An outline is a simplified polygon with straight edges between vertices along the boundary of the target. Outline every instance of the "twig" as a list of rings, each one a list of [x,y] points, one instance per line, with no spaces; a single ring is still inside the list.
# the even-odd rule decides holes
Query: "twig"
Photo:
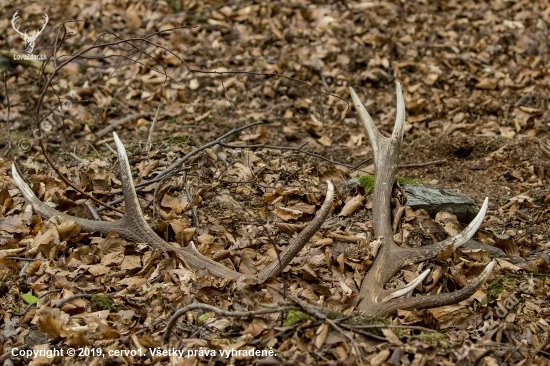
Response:
[[[19,273],[20,278],[25,276],[25,273],[27,269],[30,265],[30,263],[31,262],[27,261],[22,268]]]
[[[194,226],[198,228],[199,226],[199,220],[197,210],[195,205],[194,204],[194,197],[192,196],[187,183],[187,172],[185,169],[183,172],[183,182],[186,195],[190,205],[193,217],[193,222]]]
[[[319,69],[319,74],[320,74],[323,85],[328,93],[330,93],[330,88],[322,71],[320,70]]]
[[[116,155],[117,153],[111,146],[106,143],[105,144],[105,145],[112,153]]]
[[[179,168],[182,164],[195,155],[208,148],[214,146],[218,144],[226,138],[232,135],[241,131],[252,127],[264,123],[263,121],[257,121],[241,127],[235,128],[214,140],[200,147],[196,148],[184,156],[173,163],[163,171],[154,178],[148,181],[145,181],[136,185],[135,188],[137,192],[141,191],[145,186],[161,181],[166,176],[170,174],[175,170]],[[124,199],[124,197],[119,197],[121,198],[109,202],[108,205],[113,205],[122,202]],[[98,213],[106,209],[103,207],[96,208]],[[121,189],[111,192],[113,194],[122,193]]]
[[[86,141],[89,145],[94,151],[99,158],[101,155],[97,149],[88,141],[86,139]]]
[[[324,314],[300,299],[291,296],[290,300],[298,305],[303,311],[312,316],[328,324],[337,331],[350,341],[352,345],[355,349],[357,354],[360,359],[362,358],[362,353],[356,341],[350,336],[341,330],[343,324],[336,324],[336,322],[329,318]]]
[[[136,119],[148,117],[148,116],[152,115],[152,112],[145,112],[143,113],[139,113],[130,115],[113,122],[106,127],[96,132],[95,134],[97,137],[101,137],[107,134],[112,131],[117,127],[124,124],[128,123]]]
[[[164,105],[163,101],[161,99],[161,102],[158,107],[155,116],[151,125],[146,145],[146,150],[148,154],[149,152],[152,144],[152,140],[155,127],[160,113]]]
[[[94,295],[90,294],[76,294],[74,295],[64,299],[62,299],[53,306],[55,308],[60,308],[66,303],[71,301],[75,299],[82,298],[90,298]]]
[[[422,163],[418,163],[408,164],[398,165],[398,168],[402,169],[406,168],[410,168],[421,167],[432,165],[440,165],[446,163],[447,163],[447,159],[444,159],[440,160],[430,161]]]
[[[478,366],[482,360],[484,358],[489,355],[493,352],[491,349],[488,349],[478,356],[476,358],[472,366]]]
[[[231,311],[220,309],[211,305],[200,303],[194,303],[184,307],[184,308],[178,310],[173,314],[166,327],[163,337],[163,342],[166,343],[168,342],[173,328],[178,318],[190,311],[199,309],[213,312],[220,316],[235,317],[245,317],[245,318],[254,316],[268,314],[285,311],[293,310],[297,310],[297,306],[290,306],[286,305],[266,309],[251,311]]]
[[[100,221],[101,219],[94,207],[92,205],[89,199],[85,202],[85,204],[91,213],[93,217],[95,220]]]
[[[382,328],[395,329],[406,329],[424,331],[424,332],[439,333],[437,332],[439,331],[428,328],[419,326],[397,325],[375,324],[371,324],[373,325],[355,325],[354,327],[358,329],[378,329]]]
[[[316,309],[312,306],[305,302],[295,297],[291,297],[288,299],[301,308],[301,310],[310,315],[320,320],[325,321],[330,324],[335,324],[335,322],[330,319],[324,314]],[[339,323],[338,326],[342,328],[346,329],[373,339],[386,342],[388,340],[384,337],[378,336],[369,332],[363,331],[347,324]]]
[[[223,142],[219,144],[224,147],[231,148],[265,148],[278,150],[285,151],[283,150],[292,151],[296,151],[331,163],[335,165],[343,166],[355,170],[367,162],[372,160],[372,157],[361,161],[359,163],[352,165],[339,162],[333,160],[325,157],[321,155],[308,151],[302,150],[302,148],[306,146],[307,142],[303,143],[297,147],[268,145],[264,144],[248,145],[228,144]]]
[[[79,163],[83,163],[83,160],[79,157],[73,152],[69,152],[68,155],[72,158]]]

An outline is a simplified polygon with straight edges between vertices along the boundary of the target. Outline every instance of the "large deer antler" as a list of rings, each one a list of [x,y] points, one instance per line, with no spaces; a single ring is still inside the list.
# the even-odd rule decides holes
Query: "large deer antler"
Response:
[[[49,20],[48,14],[44,14],[45,20],[42,27],[39,31],[33,29],[33,33],[31,36],[27,35],[26,31],[23,33],[19,31],[19,26],[16,27],[16,20],[18,17],[18,10],[12,17],[11,23],[14,30],[22,37],[24,41],[26,46],[26,51],[31,54],[35,45],[36,40],[41,33],[45,28]]]
[[[138,243],[144,242],[153,247],[163,252],[174,252],[182,256],[192,269],[199,270],[207,270],[215,276],[225,278],[238,278],[241,274],[221,264],[207,258],[198,252],[193,244],[183,248],[166,242],[159,237],[148,225],[142,213],[134,186],[130,167],[125,149],[117,134],[113,133],[114,139],[117,147],[121,176],[121,181],[125,205],[125,214],[122,219],[112,222],[95,221],[71,216],[63,213],[49,206],[37,198],[18,172],[14,162],[12,166],[12,175],[14,182],[26,199],[40,215],[48,219],[57,216],[65,220],[72,220],[79,224],[83,230],[91,232],[100,232],[104,234],[111,232],[116,232],[123,238]],[[262,282],[269,277],[278,275],[318,230],[327,217],[331,208],[334,194],[334,189],[331,183],[327,182],[328,188],[325,200],[315,217],[301,233],[294,238],[280,256],[280,260],[274,261],[263,269],[258,275],[259,281]]]
[[[406,298],[398,298],[409,293],[426,278],[430,270],[425,271],[408,285],[399,290],[393,291],[383,289],[385,285],[401,268],[407,265],[435,258],[451,244],[456,248],[466,243],[475,233],[481,224],[488,206],[487,197],[480,211],[474,220],[459,234],[437,244],[415,248],[401,248],[394,242],[391,221],[391,207],[390,203],[393,184],[397,168],[399,154],[404,132],[405,114],[405,107],[400,85],[398,82],[396,86],[397,102],[396,118],[391,138],[386,138],[379,132],[370,116],[352,88],[350,90],[354,105],[366,129],[374,151],[375,165],[375,180],[373,202],[373,224],[375,237],[381,238],[382,243],[374,262],[363,280],[358,298],[357,309],[370,316],[384,316],[394,313],[398,310],[419,309],[441,306],[461,301],[471,296],[488,277],[496,263],[492,260],[481,274],[469,285],[455,292]]]

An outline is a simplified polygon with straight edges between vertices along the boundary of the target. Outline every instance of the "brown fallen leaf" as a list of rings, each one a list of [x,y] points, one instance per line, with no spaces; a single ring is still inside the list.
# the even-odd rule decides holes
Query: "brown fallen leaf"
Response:
[[[275,214],[280,218],[285,221],[292,220],[296,220],[300,218],[303,214],[301,211],[295,210],[289,208],[281,207],[277,207],[274,211]]]
[[[286,208],[298,211],[299,211],[306,214],[311,215],[315,214],[316,210],[316,209],[315,205],[309,205],[304,203],[300,203]]]
[[[495,81],[491,79],[487,78],[482,78],[475,86],[476,88],[484,90],[493,90],[495,89],[497,85]]]
[[[22,219],[20,216],[9,216],[0,219],[0,230],[5,231],[11,233],[21,233],[25,231],[26,229]]]
[[[125,17],[126,19],[126,24],[129,30],[135,30],[141,27],[141,18],[138,11],[132,6],[130,6],[126,11]]]
[[[316,336],[315,339],[314,344],[317,349],[320,349],[324,344],[326,340],[329,330],[329,325],[326,323],[322,323],[319,327],[316,332]]]

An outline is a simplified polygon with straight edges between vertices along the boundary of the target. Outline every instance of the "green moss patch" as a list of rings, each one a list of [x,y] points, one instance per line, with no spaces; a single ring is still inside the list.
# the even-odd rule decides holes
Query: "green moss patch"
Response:
[[[112,300],[107,296],[103,295],[93,295],[91,299],[92,305],[92,307],[94,311],[107,310],[115,311],[116,310],[116,306]]]
[[[360,185],[365,189],[365,193],[366,195],[371,194],[373,193],[374,187],[375,176],[373,175],[363,175],[358,178],[359,184]],[[396,177],[394,180],[394,185],[397,181],[400,185],[407,185],[420,184],[419,182],[413,179],[409,178],[400,177]]]
[[[287,315],[283,323],[283,326],[291,326],[295,324],[300,322],[304,322],[310,320],[314,320],[312,319],[314,318],[309,315],[298,310],[290,310]]]

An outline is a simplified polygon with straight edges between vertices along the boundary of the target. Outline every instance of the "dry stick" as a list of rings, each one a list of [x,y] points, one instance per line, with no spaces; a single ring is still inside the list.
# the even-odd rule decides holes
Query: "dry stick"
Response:
[[[111,152],[112,153],[116,155],[117,153],[111,146],[106,143],[105,144],[105,145]]]
[[[101,137],[109,133],[115,129],[117,127],[123,125],[132,121],[136,119],[148,117],[149,116],[153,114],[150,112],[145,112],[143,113],[139,113],[130,115],[120,119],[110,124],[106,127],[96,132],[95,134],[97,137]]]
[[[428,328],[420,326],[398,325],[375,324],[374,324],[370,324],[372,325],[355,325],[354,328],[361,329],[378,329],[382,328],[395,329],[405,329],[416,330],[433,333],[439,333],[437,332],[439,331]]]
[[[326,322],[332,326],[337,324],[326,316],[326,315],[319,311],[309,304],[295,297],[291,297],[288,299],[301,308],[301,310],[309,315]],[[338,326],[345,329],[365,336],[376,340],[383,341],[389,341],[384,337],[378,336],[369,332],[363,331],[352,326],[345,324],[340,323],[336,326]]]
[[[350,336],[341,330],[341,324],[336,324],[336,322],[326,316],[326,315],[311,307],[305,302],[295,297],[291,297],[290,300],[298,305],[303,311],[312,316],[330,325],[333,329],[337,331],[350,341],[352,345],[355,349],[360,361],[361,364],[363,355],[356,341]]]
[[[444,159],[440,160],[430,161],[422,163],[418,163],[408,164],[398,165],[398,168],[409,168],[422,167],[432,165],[440,165],[446,163],[447,163],[447,159]]]
[[[146,150],[148,154],[151,148],[153,135],[159,115],[164,105],[163,101],[162,100],[158,107],[150,129],[146,145]]]
[[[163,337],[163,344],[168,342],[173,328],[178,318],[190,311],[199,309],[213,312],[218,315],[230,317],[248,317],[292,310],[297,310],[297,306],[291,306],[285,305],[278,307],[270,308],[261,310],[247,311],[230,311],[221,309],[211,305],[200,303],[194,303],[184,307],[184,308],[178,310],[173,314],[166,327]]]
[[[241,131],[252,127],[264,123],[263,121],[258,121],[246,125],[241,127],[235,128],[214,140],[198,148],[196,148],[184,156],[173,163],[163,171],[154,178],[148,181],[143,182],[136,185],[135,188],[136,192],[141,191],[145,186],[161,181],[166,176],[181,166],[185,162],[190,158],[204,150],[210,147],[218,144],[228,137],[236,133]],[[111,205],[122,202],[125,199],[122,196],[121,198],[111,201],[107,204]],[[95,210],[98,212],[105,210],[105,207],[100,207]],[[113,194],[122,193],[122,190],[118,190],[111,192]]]
[[[311,152],[303,150],[301,149],[309,143],[304,141],[300,146],[296,147],[269,145],[264,144],[248,145],[238,145],[234,144],[220,143],[221,146],[229,148],[265,148],[279,150],[283,151],[285,150],[292,151],[296,151],[307,155],[312,156],[331,163],[335,165],[343,166],[352,169],[358,169],[360,166],[373,159],[372,157],[361,161],[354,165],[347,164],[335,161],[318,154]]]
[[[98,221],[101,220],[101,219],[94,207],[92,205],[89,199],[85,203],[88,209],[91,213],[94,219]]]
[[[98,295],[88,294],[76,294],[64,299],[62,299],[53,306],[55,308],[59,308],[68,302],[80,298],[93,298],[91,297]],[[103,296],[113,296],[117,293],[111,293],[109,294],[100,294]]]
[[[94,295],[90,294],[76,294],[74,295],[64,299],[62,299],[53,306],[53,308],[59,308],[68,302],[80,298],[90,298]]]
[[[21,269],[19,273],[19,277],[24,277],[27,269],[30,265],[30,263],[28,260]]]
[[[491,349],[488,349],[478,356],[476,358],[473,364],[473,366],[478,366],[482,360],[484,358],[489,355],[493,352]]]
[[[88,144],[94,151],[99,158],[101,155],[97,150],[90,142],[86,140],[86,141]]]

